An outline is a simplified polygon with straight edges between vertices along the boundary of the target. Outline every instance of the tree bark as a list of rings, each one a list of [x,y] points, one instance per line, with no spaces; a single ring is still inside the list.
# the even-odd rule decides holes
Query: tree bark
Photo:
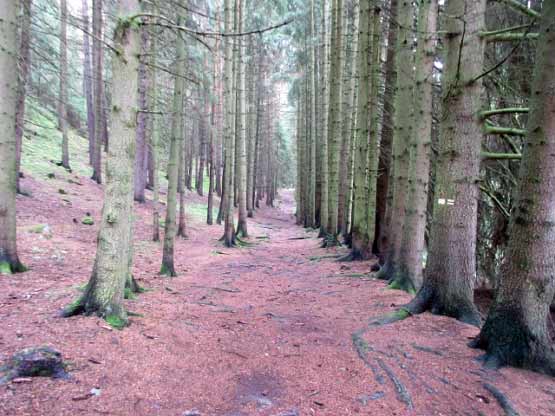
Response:
[[[17,67],[17,22],[18,2],[9,1],[4,3],[0,11],[0,37],[2,44],[0,51],[0,96],[0,126],[4,134],[0,135],[0,274],[7,274],[25,271],[24,267],[21,263],[17,254],[16,233],[16,197],[17,175],[16,152],[16,108],[18,88]]]
[[[137,105],[139,109],[138,118],[136,144],[136,154],[134,170],[134,200],[140,203],[145,203],[146,176],[147,172],[147,146],[148,142],[147,135],[147,126],[149,117],[146,112],[148,109],[148,99],[147,92],[149,88],[149,72],[147,69],[148,53],[155,53],[149,46],[150,41],[148,31],[148,26],[145,25],[141,27],[141,51],[139,71],[139,97]]]
[[[396,48],[398,27],[396,22],[397,16],[397,0],[391,0],[389,4],[389,12],[388,19],[389,23],[387,45],[387,54],[385,68],[385,86],[384,90],[382,127],[380,145],[380,155],[378,173],[376,209],[376,239],[373,245],[380,256],[380,259],[383,263],[383,256],[387,250],[389,243],[388,229],[391,215],[392,191],[393,187],[390,184],[391,162],[391,151],[393,135],[393,129],[394,109],[393,102],[397,75],[396,68]]]
[[[328,226],[329,211],[328,206],[329,195],[328,184],[329,174],[328,163],[329,113],[329,59],[330,41],[326,30],[327,24],[327,15],[328,7],[326,3],[327,0],[322,0],[322,20],[323,44],[321,48],[321,77],[320,84],[322,87],[321,92],[322,100],[320,125],[322,126],[322,132],[319,143],[318,156],[320,168],[319,180],[320,194],[320,237],[325,237]],[[330,7],[334,7],[331,2]]]
[[[87,129],[89,148],[89,164],[93,166],[94,142],[94,129],[95,125],[94,116],[93,87],[93,80],[91,64],[91,51],[89,29],[89,9],[88,0],[82,0],[82,15],[83,37],[83,54],[84,58],[83,63],[83,92],[85,96],[87,116]]]
[[[102,35],[102,0],[93,0],[93,17],[92,21],[93,35],[93,82],[94,116],[94,141],[92,162],[93,168],[93,172],[92,179],[101,185],[102,181],[102,155],[103,133],[103,81],[102,74],[103,58]]]
[[[413,128],[412,123],[412,105],[414,78],[414,62],[412,49],[414,12],[412,2],[407,0],[400,0],[398,15],[398,32],[396,58],[397,72],[397,79],[394,104],[395,110],[393,142],[393,197],[391,208],[391,222],[389,226],[389,244],[386,255],[385,263],[379,273],[378,277],[388,280],[394,276],[397,266],[402,238],[402,233],[405,216],[405,206],[408,180],[409,152],[409,144],[412,137]]]
[[[224,243],[227,247],[231,247],[235,245],[234,209],[234,165],[235,154],[234,133],[234,117],[235,97],[233,89],[233,73],[234,53],[233,40],[229,37],[225,37],[224,40],[225,57],[224,62],[224,81],[225,85],[224,94],[224,109],[225,113],[224,140],[226,146],[225,155],[225,193],[223,197],[226,199],[225,205],[224,218],[225,223],[224,230]],[[225,0],[224,5],[224,14],[225,26],[224,31],[227,33],[233,30],[233,23],[234,9],[231,4],[231,0]]]
[[[69,143],[67,117],[68,94],[67,93],[67,73],[68,69],[67,56],[67,0],[60,0],[60,58],[59,81],[59,108],[58,106],[59,127],[62,133],[62,144],[61,149],[62,159],[61,157],[63,167],[68,170],[70,169],[69,158]]]
[[[24,131],[25,105],[30,64],[30,47],[32,0],[24,0],[21,2],[23,7],[20,34],[19,57],[19,72],[17,96],[16,109],[16,128],[15,132],[16,140],[16,181],[17,193],[21,192],[20,184],[22,143]]]
[[[510,365],[525,368],[555,376],[555,353],[547,326],[550,305],[555,294],[555,264],[552,257],[555,247],[555,195],[553,191],[555,184],[555,79],[555,2],[544,2],[540,25],[527,132],[520,172],[517,199],[510,224],[510,234],[506,261],[503,266],[500,280],[493,305],[490,310],[485,324],[473,345],[486,350],[486,363],[493,366]]]
[[[446,9],[447,21],[445,27],[447,34],[443,42],[446,52],[443,80],[443,111],[441,126],[441,142],[438,154],[435,189],[434,213],[430,234],[430,245],[423,285],[416,297],[408,306],[412,314],[430,310],[434,313],[450,316],[470,324],[480,325],[480,317],[473,303],[473,289],[476,273],[476,250],[478,185],[482,131],[479,117],[482,87],[481,79],[476,79],[483,71],[484,43],[479,34],[484,29],[486,0],[447,0]],[[457,17],[464,14],[467,18],[463,21]]]
[[[401,244],[397,266],[392,277],[391,287],[400,289],[415,293],[422,285],[423,277],[423,257],[425,246],[425,232],[427,221],[428,187],[430,162],[433,108],[432,104],[433,92],[433,71],[435,55],[435,42],[433,38],[437,28],[438,5],[437,0],[422,0],[419,5],[418,28],[418,46],[416,52],[416,81],[414,93],[414,130],[410,145],[410,159],[408,177],[408,190],[405,203],[405,219]]]
[[[176,216],[177,206],[177,197],[179,174],[179,163],[181,159],[183,131],[183,109],[184,79],[182,76],[185,68],[184,61],[186,53],[184,40],[178,34],[176,45],[176,55],[173,102],[173,113],[171,129],[170,154],[168,162],[168,184],[166,214],[163,253],[162,263],[161,267],[160,274],[173,277],[177,276],[174,264],[174,249],[175,239],[177,232],[177,220]],[[183,17],[178,14],[178,23],[184,21]]]
[[[113,326],[122,327],[127,324],[127,315],[123,306],[124,288],[131,273],[130,266],[130,256],[132,244],[133,181],[133,163],[135,155],[135,139],[136,131],[138,76],[140,41],[138,26],[123,23],[139,12],[139,2],[135,0],[119,0],[118,22],[115,30],[114,46],[121,52],[113,57],[112,66],[112,83],[113,111],[111,128],[114,139],[107,154],[106,167],[106,180],[101,223],[97,241],[97,251],[92,275],[88,283],[83,297],[63,311],[66,317],[79,313],[95,314],[104,318]]]
[[[370,17],[373,3],[369,1],[361,3],[359,13],[359,34],[357,60],[359,83],[357,102],[357,111],[354,166],[353,192],[354,196],[351,259],[356,260],[364,260],[371,257],[371,248],[368,233],[368,170],[369,125],[371,66],[372,49],[370,39]]]
[[[328,138],[328,167],[329,171],[328,186],[328,215],[327,234],[325,240],[325,245],[330,246],[338,245],[338,213],[339,183],[339,158],[341,138],[342,74],[341,55],[343,28],[342,18],[343,4],[343,0],[333,0],[331,51],[330,84],[328,126],[329,135]]]
[[[238,192],[238,222],[236,234],[239,237],[248,237],[247,216],[247,168],[246,135],[247,122],[246,113],[246,67],[245,63],[246,55],[246,49],[244,45],[244,40],[240,39],[238,63],[238,123],[236,136],[237,140],[237,146],[239,154],[237,156],[237,178],[238,182],[237,186]],[[247,6],[246,0],[243,0],[239,12],[239,32],[243,32],[244,23],[246,19],[245,14],[245,10]]]

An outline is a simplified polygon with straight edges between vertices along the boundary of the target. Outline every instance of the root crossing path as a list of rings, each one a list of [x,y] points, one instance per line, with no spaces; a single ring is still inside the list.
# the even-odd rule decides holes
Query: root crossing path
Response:
[[[550,378],[517,369],[485,370],[476,359],[480,353],[465,346],[478,330],[451,319],[425,314],[389,325],[370,327],[368,322],[411,300],[405,293],[386,289],[383,282],[372,279],[369,263],[342,263],[335,261],[346,249],[321,249],[317,234],[294,225],[292,192],[283,192],[279,208],[259,210],[249,225],[251,245],[233,249],[224,248],[218,241],[222,227],[202,225],[201,218],[190,218],[189,239],[177,241],[176,264],[179,276],[172,279],[158,277],[160,246],[149,241],[150,206],[137,206],[134,275],[149,291],[126,303],[129,310],[140,315],[131,317],[131,326],[122,331],[112,330],[104,321],[93,317],[58,318],[55,313],[78,295],[77,287],[87,280],[94,254],[95,229],[69,223],[67,219],[88,212],[98,219],[96,188],[85,183],[90,200],[61,207],[54,194],[37,185],[34,198],[21,200],[21,223],[29,227],[42,215],[47,216],[52,235],[42,239],[35,233],[22,233],[22,251],[32,270],[27,274],[0,278],[0,348],[2,361],[23,347],[47,344],[58,349],[69,363],[70,380],[36,379],[17,380],[0,387],[0,415],[135,415],[201,416],[389,415],[555,415],[555,383]]]

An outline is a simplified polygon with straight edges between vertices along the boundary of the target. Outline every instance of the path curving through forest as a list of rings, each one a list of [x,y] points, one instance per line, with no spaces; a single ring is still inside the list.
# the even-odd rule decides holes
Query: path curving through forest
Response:
[[[555,383],[547,377],[516,369],[487,370],[476,359],[480,353],[465,346],[477,333],[477,329],[448,318],[423,314],[391,325],[369,326],[370,318],[386,314],[410,299],[407,293],[385,289],[385,284],[370,277],[370,263],[342,263],[335,261],[346,249],[321,249],[317,233],[295,226],[293,192],[283,191],[277,209],[263,208],[249,224],[251,246],[227,250],[218,242],[222,227],[210,227],[193,218],[190,222],[190,240],[178,240],[176,250],[177,279],[157,277],[160,257],[160,245],[149,242],[150,205],[137,205],[134,275],[150,291],[125,304],[140,316],[131,317],[131,326],[120,332],[112,329],[99,319],[80,316],[68,319],[57,318],[57,311],[76,296],[76,287],[88,278],[94,252],[95,229],[69,222],[67,218],[80,218],[86,211],[98,219],[99,188],[92,184],[70,185],[66,200],[73,200],[73,204],[62,203],[55,191],[28,180],[35,198],[21,198],[20,222],[24,230],[48,217],[51,236],[22,231],[22,252],[31,269],[30,273],[0,278],[1,360],[26,346],[47,344],[59,349],[70,363],[71,380],[31,379],[0,386],[0,415],[200,415],[204,416],[385,415],[502,415],[512,411],[522,415],[555,415]]]

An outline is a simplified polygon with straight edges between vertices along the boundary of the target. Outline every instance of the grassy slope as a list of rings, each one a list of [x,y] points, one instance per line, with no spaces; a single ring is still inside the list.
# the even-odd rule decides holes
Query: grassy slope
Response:
[[[57,178],[69,180],[76,175],[89,178],[92,174],[92,170],[88,163],[88,141],[74,130],[70,130],[69,137],[70,165],[73,171],[73,175],[54,163],[61,160],[61,145],[62,137],[61,133],[57,128],[57,120],[54,114],[35,100],[31,97],[27,98],[26,114],[25,135],[23,139],[22,158],[22,172],[38,180],[47,180],[49,174],[54,174]],[[203,221],[206,217],[207,202],[193,202],[186,205],[186,213],[196,221]],[[167,183],[164,174],[160,172],[161,187],[166,189]],[[208,177],[204,177],[205,196],[208,189]],[[214,219],[217,214],[217,209],[214,209]],[[161,198],[163,202],[166,196],[162,194]]]

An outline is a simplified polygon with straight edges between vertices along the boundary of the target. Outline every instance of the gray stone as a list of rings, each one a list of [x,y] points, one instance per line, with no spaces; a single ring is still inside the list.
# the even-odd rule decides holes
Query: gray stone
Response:
[[[37,348],[28,348],[20,351],[13,355],[6,365],[0,367],[0,384],[7,382],[15,378],[22,377],[43,377],[68,378],[69,376],[65,369],[61,354],[57,351],[49,347],[39,347]]]

